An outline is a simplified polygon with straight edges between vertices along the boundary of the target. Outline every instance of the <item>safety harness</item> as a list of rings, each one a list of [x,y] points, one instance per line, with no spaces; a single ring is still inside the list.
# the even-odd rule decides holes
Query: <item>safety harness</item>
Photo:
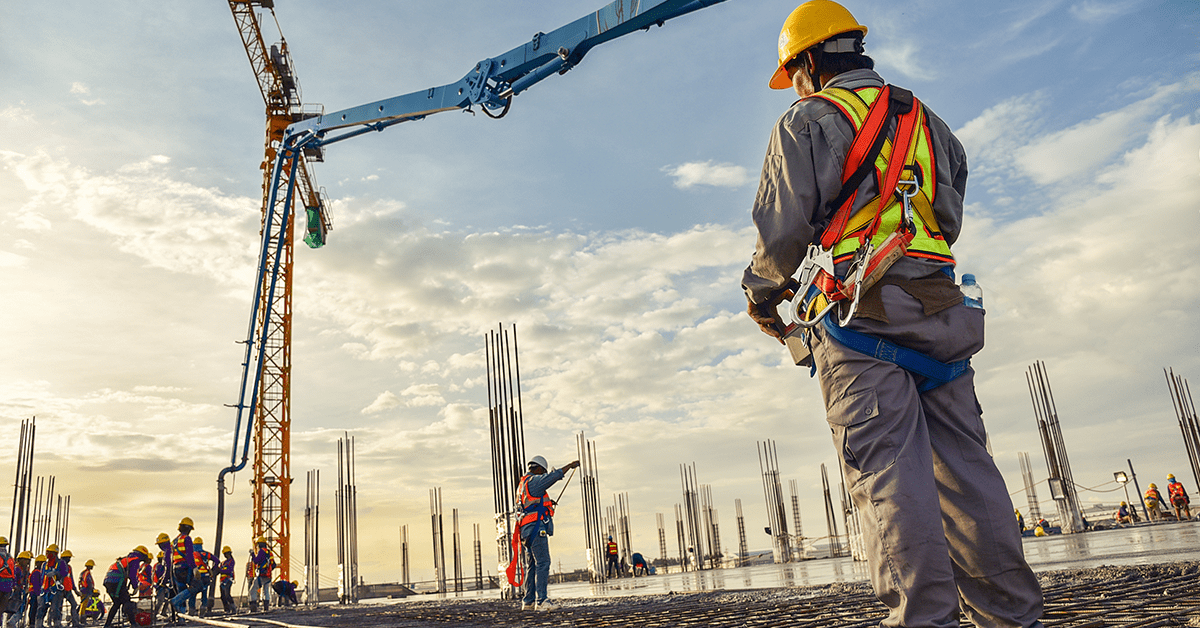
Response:
[[[807,344],[811,338],[806,331],[820,324],[833,339],[850,349],[890,362],[926,379],[918,388],[923,392],[957,378],[969,368],[969,359],[947,364],[913,350],[845,328],[855,314],[862,295],[902,257],[911,256],[954,264],[954,258],[941,234],[931,207],[936,191],[935,163],[924,108],[912,92],[892,85],[851,90],[833,86],[813,95],[834,105],[855,128],[855,136],[846,155],[840,193],[828,206],[836,209],[818,244],[810,244],[800,268],[784,290],[793,291],[791,324],[784,329],[784,338],[799,333]],[[869,174],[875,174],[879,195],[854,212],[859,187]],[[850,261],[846,274],[839,278],[834,265]],[[887,128],[895,119],[895,138],[888,138]],[[829,313],[840,305],[841,309],[836,324]],[[810,373],[815,375],[815,362]]]
[[[518,488],[518,500],[521,505],[523,514],[516,524],[510,544],[513,553],[506,574],[510,583],[514,586],[519,587],[524,583],[526,567],[521,555],[521,541],[523,528],[527,525],[536,526],[530,534],[531,537],[542,533],[543,526],[554,514],[555,503],[546,493],[539,497],[532,496],[528,488],[528,483],[531,476],[526,474],[520,481]]]

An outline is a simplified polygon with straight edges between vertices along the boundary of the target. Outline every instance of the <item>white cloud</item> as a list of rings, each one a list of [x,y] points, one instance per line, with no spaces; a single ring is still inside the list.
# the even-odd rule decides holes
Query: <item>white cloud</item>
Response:
[[[1093,24],[1101,24],[1140,8],[1137,3],[1123,2],[1105,2],[1097,0],[1085,0],[1070,7],[1070,11],[1073,16],[1081,21]]]
[[[80,82],[73,82],[69,91],[72,94],[83,96],[89,95],[91,92],[90,88],[85,84]],[[99,104],[104,104],[104,101],[99,99],[90,99],[80,98],[80,102],[86,105],[91,106]]]
[[[661,169],[675,179],[674,186],[681,189],[686,189],[699,185],[705,185],[719,187],[737,188],[752,182],[751,174],[744,167],[726,163],[714,164],[711,160],[701,162],[690,162],[673,166],[666,166]]]
[[[376,414],[401,405],[401,400],[393,393],[389,391],[385,391],[379,394],[371,404],[361,410],[361,414]]]

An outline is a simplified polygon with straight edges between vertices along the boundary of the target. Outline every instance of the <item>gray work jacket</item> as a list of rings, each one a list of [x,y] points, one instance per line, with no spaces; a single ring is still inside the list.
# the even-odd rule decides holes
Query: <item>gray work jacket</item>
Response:
[[[826,207],[839,195],[842,185],[842,173],[847,154],[854,137],[854,127],[835,106],[818,97],[798,100],[778,120],[771,135],[752,212],[753,219],[759,233],[754,255],[743,276],[742,286],[750,302],[759,303],[788,282],[804,258],[808,244],[818,241],[836,208]],[[944,122],[926,107],[928,124],[934,149],[937,184],[933,208],[940,229],[948,245],[952,245],[960,234],[967,170],[965,150]],[[925,277],[946,264],[907,256],[895,264],[887,274],[906,279]],[[884,85],[883,79],[872,70],[853,70],[834,77],[826,86],[853,89]],[[859,187],[854,209],[858,209],[879,193],[875,177],[867,176]]]

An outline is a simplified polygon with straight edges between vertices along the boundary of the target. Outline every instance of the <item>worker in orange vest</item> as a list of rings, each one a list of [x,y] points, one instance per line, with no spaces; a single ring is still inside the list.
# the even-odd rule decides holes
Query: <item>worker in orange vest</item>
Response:
[[[621,569],[619,555],[618,544],[614,541],[612,536],[608,535],[605,552],[606,558],[606,577],[621,576]]]
[[[1176,518],[1180,520],[1191,519],[1189,503],[1190,505],[1190,500],[1182,484],[1176,480],[1174,474],[1168,474],[1168,495],[1175,512]]]

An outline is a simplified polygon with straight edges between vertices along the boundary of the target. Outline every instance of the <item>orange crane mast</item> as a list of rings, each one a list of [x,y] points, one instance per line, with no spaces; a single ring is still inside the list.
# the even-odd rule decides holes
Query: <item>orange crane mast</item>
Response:
[[[255,333],[266,339],[260,350],[265,354],[253,429],[254,441],[252,538],[265,537],[271,549],[279,559],[280,577],[290,581],[290,486],[293,479],[290,472],[292,299],[295,220],[276,220],[268,233],[259,233],[271,243],[267,248],[272,258],[278,244],[280,270],[273,299],[265,284],[261,292]],[[261,167],[263,174],[263,224],[267,225],[273,172],[285,128],[290,124],[322,113],[319,107],[308,108],[304,106],[286,42],[280,30],[279,42],[267,47],[260,22],[268,11],[278,30],[273,0],[229,0],[229,5],[260,89],[266,109],[266,133],[264,157]],[[321,148],[299,154],[300,163],[296,169],[297,199],[305,208],[305,241],[312,249],[324,246],[326,234],[331,228],[324,191],[316,187],[312,172],[312,162],[324,161]],[[275,194],[277,215],[293,215],[293,207],[285,193]],[[286,190],[290,178],[286,174],[273,182],[278,190]],[[286,163],[282,171],[291,172]]]

